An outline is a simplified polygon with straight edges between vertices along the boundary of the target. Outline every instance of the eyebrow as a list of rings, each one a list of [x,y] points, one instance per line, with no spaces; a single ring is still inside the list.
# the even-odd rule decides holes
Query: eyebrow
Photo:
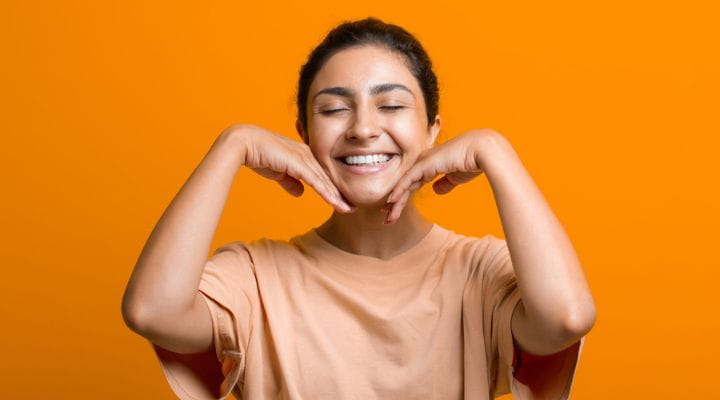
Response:
[[[386,83],[380,84],[371,87],[370,92],[371,95],[376,95],[381,93],[390,91],[395,90],[403,90],[409,92],[414,98],[414,93],[410,89],[404,85],[396,83]],[[345,97],[351,97],[355,93],[352,89],[345,87],[336,86],[334,87],[328,87],[323,89],[319,91],[313,96],[312,101],[314,101],[316,97],[322,94],[328,94],[337,95]]]

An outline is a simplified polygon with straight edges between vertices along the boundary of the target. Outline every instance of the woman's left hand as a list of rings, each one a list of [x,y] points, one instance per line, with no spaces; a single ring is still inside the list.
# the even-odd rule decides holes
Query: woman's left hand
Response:
[[[432,147],[421,154],[415,163],[398,182],[388,197],[388,203],[383,209],[389,212],[384,223],[389,224],[396,222],[412,194],[440,174],[446,174],[433,183],[433,189],[438,194],[445,194],[451,191],[455,186],[468,182],[483,173],[484,169],[481,163],[481,155],[488,138],[500,134],[495,131],[487,129],[469,131],[439,145]]]

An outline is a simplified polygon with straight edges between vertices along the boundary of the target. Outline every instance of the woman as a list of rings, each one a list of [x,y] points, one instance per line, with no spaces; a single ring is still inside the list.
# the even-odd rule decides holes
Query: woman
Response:
[[[520,399],[567,398],[584,338],[595,322],[594,303],[570,241],[505,137],[491,130],[472,130],[434,147],[440,124],[437,83],[429,58],[418,41],[401,27],[372,18],[338,25],[312,53],[300,72],[297,127],[302,143],[250,124],[234,125],[223,131],[161,218],[140,256],[123,298],[123,315],[128,326],[150,341],[173,391],[182,399],[218,399],[232,392],[240,399],[486,399],[511,391]],[[243,165],[278,183],[292,195],[301,196],[306,182],[334,207],[333,215],[320,226],[286,241],[263,239],[225,244],[205,260],[235,174]],[[417,211],[411,197],[424,184],[435,180],[433,190],[442,195],[484,173],[492,186],[507,241],[489,235],[479,238],[464,236],[430,222]]]

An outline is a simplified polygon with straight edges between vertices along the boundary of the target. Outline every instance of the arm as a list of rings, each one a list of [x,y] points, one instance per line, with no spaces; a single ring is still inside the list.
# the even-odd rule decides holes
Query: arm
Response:
[[[512,334],[523,350],[532,354],[543,355],[559,352],[584,336],[594,325],[596,314],[594,303],[579,260],[566,233],[507,139],[495,131],[484,136],[483,146],[478,146],[478,164],[482,166],[494,193],[522,300],[515,309],[512,319]]]
[[[254,125],[243,124],[231,126],[220,134],[206,155],[168,207],[151,234],[137,262],[125,292],[122,304],[123,318],[129,327],[155,344],[178,353],[192,353],[212,349],[212,323],[207,304],[198,291],[208,253],[234,178],[240,167],[245,166],[264,177],[275,181],[293,196],[300,196],[304,191],[303,181],[308,184],[340,212],[352,212],[352,208],[345,202],[337,189],[319,164],[306,144],[292,140]]]
[[[209,312],[198,291],[201,276],[211,244],[216,229],[235,175],[244,162],[244,142],[241,135],[232,130],[227,130],[219,135],[202,161],[169,205],[152,232],[141,253],[130,278],[122,301],[122,314],[127,325],[136,332],[169,350],[185,353],[198,352],[212,348],[212,328]]]
[[[486,174],[496,200],[521,298],[512,315],[512,334],[523,349],[530,354],[543,355],[557,353],[578,340],[591,329],[595,321],[595,307],[579,261],[568,237],[507,139],[491,129],[480,129],[466,132],[426,151],[398,182],[388,197],[386,223],[395,223],[414,192],[440,174],[446,174],[432,184],[437,194],[447,194],[455,187],[470,181],[482,173]]]

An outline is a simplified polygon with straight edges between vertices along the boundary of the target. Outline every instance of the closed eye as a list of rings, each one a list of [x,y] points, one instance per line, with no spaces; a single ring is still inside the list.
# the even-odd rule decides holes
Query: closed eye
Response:
[[[406,107],[402,106],[383,106],[379,108],[390,110],[393,111],[404,108]]]
[[[320,111],[320,114],[327,115],[333,114],[333,113],[345,110],[347,109],[331,109],[333,110],[328,110]]]
[[[348,110],[346,109],[331,109],[333,110],[328,110],[320,111],[320,114],[326,115],[330,115],[335,113],[338,112]],[[389,111],[394,111],[405,108],[404,106],[382,106],[379,108]]]

